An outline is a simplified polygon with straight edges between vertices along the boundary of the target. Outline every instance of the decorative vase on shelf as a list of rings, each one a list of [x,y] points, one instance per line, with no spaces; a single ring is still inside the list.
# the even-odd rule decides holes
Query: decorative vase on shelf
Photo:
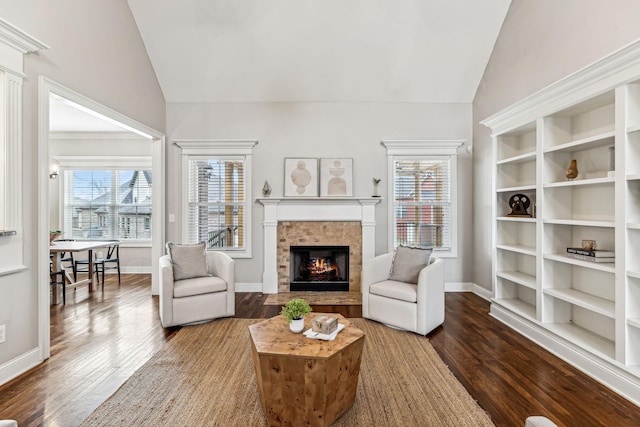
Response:
[[[295,333],[301,333],[304,328],[304,318],[299,318],[301,319],[292,319],[289,325],[290,330]]]
[[[575,179],[578,175],[577,161],[575,159],[571,160],[570,164],[566,172],[566,178],[570,180],[571,180]]]

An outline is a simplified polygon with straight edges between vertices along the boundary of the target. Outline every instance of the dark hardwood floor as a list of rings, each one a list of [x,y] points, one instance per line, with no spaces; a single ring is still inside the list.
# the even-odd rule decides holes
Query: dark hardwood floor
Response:
[[[150,277],[145,275],[124,275],[122,286],[118,286],[116,277],[109,276],[104,292],[87,293],[85,289],[67,293],[67,305],[51,306],[51,358],[18,378],[0,387],[0,418],[15,418],[21,426],[51,426],[64,427],[77,425],[108,397],[176,333],[181,328],[162,329],[158,315],[158,298],[150,296]],[[454,374],[498,426],[523,426],[527,415],[546,415],[562,426],[640,426],[640,408],[634,405],[514,332],[488,315],[489,303],[470,293],[451,293],[446,296],[446,322],[428,337],[438,353]],[[266,296],[258,293],[237,293],[236,298],[236,318],[267,318],[277,314],[281,307],[262,305]],[[338,312],[347,317],[361,317],[361,306],[313,306],[315,311]]]

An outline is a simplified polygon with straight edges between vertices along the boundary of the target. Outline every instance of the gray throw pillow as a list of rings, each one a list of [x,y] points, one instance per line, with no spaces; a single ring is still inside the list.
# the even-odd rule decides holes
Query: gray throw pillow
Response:
[[[177,244],[170,242],[167,245],[167,251],[172,260],[174,280],[180,280],[199,277],[209,276],[207,267],[205,242],[194,244]]]
[[[429,264],[433,249],[415,248],[402,246],[398,246],[395,253],[393,260],[389,279],[402,282],[417,284],[420,271]]]

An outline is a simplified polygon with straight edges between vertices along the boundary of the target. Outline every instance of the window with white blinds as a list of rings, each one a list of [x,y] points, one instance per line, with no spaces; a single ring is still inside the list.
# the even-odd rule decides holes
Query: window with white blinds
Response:
[[[246,163],[244,158],[211,158],[190,156],[187,163],[188,185],[188,211],[187,215],[188,227],[187,242],[194,243],[204,241],[208,249],[214,249],[232,251],[245,251],[247,246],[246,228],[247,220]]]
[[[84,239],[108,239],[150,241],[152,234],[151,226],[152,206],[152,179],[151,170],[115,169],[70,169],[63,170],[64,183],[63,198],[63,229],[65,238]]]
[[[393,159],[393,174],[394,232],[394,247],[400,245],[433,248],[437,251],[452,252],[452,229],[455,225],[453,221],[452,188],[452,159],[448,156],[437,156],[437,157],[406,159]]]

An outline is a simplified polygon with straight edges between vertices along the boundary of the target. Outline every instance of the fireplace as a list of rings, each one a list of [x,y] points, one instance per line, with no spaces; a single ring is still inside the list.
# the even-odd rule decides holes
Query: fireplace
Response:
[[[264,253],[264,265],[262,289],[263,293],[289,292],[291,284],[290,246],[335,245],[349,245],[349,292],[360,292],[360,273],[363,261],[375,257],[375,231],[376,227],[375,216],[376,205],[380,203],[381,198],[365,197],[327,197],[323,198],[301,197],[270,197],[257,199],[264,207],[263,219]]]
[[[290,291],[349,291],[349,246],[290,246]]]

